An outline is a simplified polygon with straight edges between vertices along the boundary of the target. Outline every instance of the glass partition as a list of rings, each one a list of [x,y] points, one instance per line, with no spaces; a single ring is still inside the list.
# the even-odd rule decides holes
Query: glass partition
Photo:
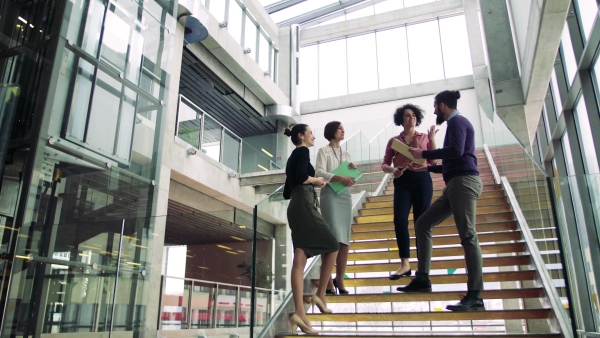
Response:
[[[540,251],[546,258],[547,265],[564,306],[569,307],[568,293],[566,286],[557,228],[553,212],[551,192],[546,173],[534,152],[539,151],[536,146],[529,149],[524,149],[508,128],[496,114],[492,123],[483,113],[481,114],[484,143],[488,145],[491,154],[500,176],[506,176],[513,190],[533,235]],[[489,170],[486,165],[485,170]]]
[[[176,134],[178,138],[185,142],[195,149],[199,149],[203,153],[214,160],[222,163],[237,172],[240,172],[241,140],[239,137],[229,130],[199,107],[195,105],[181,94],[180,96],[178,111]]]
[[[152,246],[148,243],[154,236],[153,224],[165,220],[161,217],[106,220],[98,221],[80,220],[76,222],[46,225],[51,234],[39,242],[43,250],[25,250],[19,246],[14,257],[12,278],[15,283],[8,297],[5,326],[2,335],[12,332],[18,335],[28,335],[33,332],[44,333],[70,333],[124,331],[142,331],[146,315],[150,279]],[[28,238],[31,234],[21,233],[20,237]],[[32,322],[31,316],[39,320]]]

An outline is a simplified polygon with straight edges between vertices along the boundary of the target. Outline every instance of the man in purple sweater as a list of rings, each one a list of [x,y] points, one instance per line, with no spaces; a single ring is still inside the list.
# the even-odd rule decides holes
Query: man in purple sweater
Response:
[[[446,186],[442,194],[420,217],[415,225],[416,236],[418,248],[418,267],[417,276],[405,287],[397,288],[401,292],[431,292],[431,284],[429,277],[432,248],[432,228],[450,216],[454,216],[455,223],[464,249],[468,278],[468,293],[458,304],[446,306],[447,310],[458,311],[477,311],[486,309],[479,292],[483,290],[482,257],[476,229],[476,202],[482,191],[482,184],[477,167],[477,159],[475,155],[474,129],[470,122],[460,114],[456,107],[461,94],[457,91],[443,91],[436,95],[434,102],[437,125],[447,121],[448,125],[443,147],[435,150],[423,150],[412,147],[410,151],[415,158],[436,159],[442,159],[442,165],[428,167],[429,172],[442,173]]]

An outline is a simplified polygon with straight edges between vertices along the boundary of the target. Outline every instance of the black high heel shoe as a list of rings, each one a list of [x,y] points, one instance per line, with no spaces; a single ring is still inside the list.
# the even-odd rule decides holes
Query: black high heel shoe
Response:
[[[338,294],[342,295],[345,294],[349,294],[349,293],[346,289],[342,289],[338,287],[337,282],[334,278],[333,280],[334,290],[337,289]]]
[[[407,272],[400,274],[399,274],[394,273],[389,276],[390,281],[391,280],[397,280],[404,276],[411,276],[412,274],[412,270],[409,269]]]
[[[333,289],[326,289],[325,292],[326,295],[336,295],[336,291],[334,287]]]

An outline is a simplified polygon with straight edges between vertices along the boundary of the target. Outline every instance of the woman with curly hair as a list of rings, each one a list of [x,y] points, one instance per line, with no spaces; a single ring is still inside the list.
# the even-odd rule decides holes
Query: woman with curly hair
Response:
[[[435,137],[436,131],[435,126],[431,126],[427,134],[418,132],[415,128],[421,124],[423,117],[423,110],[412,104],[405,104],[396,110],[394,116],[394,123],[398,126],[402,126],[403,130],[400,134],[390,139],[387,144],[381,170],[387,173],[393,174],[394,194],[393,204],[395,232],[401,265],[388,279],[396,280],[404,276],[410,276],[412,272],[409,261],[410,255],[410,239],[408,231],[408,217],[412,206],[413,212],[413,224],[426,209],[430,206],[433,194],[433,186],[430,174],[426,171],[418,171],[422,166],[411,162],[408,158],[400,154],[391,147],[394,139],[396,139],[410,147],[426,150],[436,149]],[[435,165],[438,161],[432,160],[423,165]]]

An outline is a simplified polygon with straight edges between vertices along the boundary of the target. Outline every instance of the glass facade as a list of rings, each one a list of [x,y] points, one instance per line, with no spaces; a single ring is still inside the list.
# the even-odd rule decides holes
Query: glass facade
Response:
[[[3,287],[2,301],[3,315],[2,337],[31,336],[53,333],[128,331],[145,332],[149,321],[155,321],[151,281],[160,278],[153,264],[158,232],[165,220],[155,216],[165,102],[168,92],[168,68],[172,50],[174,24],[173,9],[156,2],[91,1],[45,2],[46,6],[28,7],[11,3],[4,7],[2,21],[14,23],[3,27],[5,36],[16,28],[23,38],[22,45],[35,49],[41,37],[47,47],[34,59],[13,48],[13,57],[1,59],[2,81],[18,83],[27,91],[27,99],[18,103],[17,114],[32,115],[29,149],[22,152],[28,164],[20,173],[19,194],[2,198],[16,197],[18,203],[3,221],[3,242],[13,264],[4,267],[4,277],[11,282]],[[30,109],[32,102],[40,106],[39,110]],[[17,66],[29,62],[29,68]]]

